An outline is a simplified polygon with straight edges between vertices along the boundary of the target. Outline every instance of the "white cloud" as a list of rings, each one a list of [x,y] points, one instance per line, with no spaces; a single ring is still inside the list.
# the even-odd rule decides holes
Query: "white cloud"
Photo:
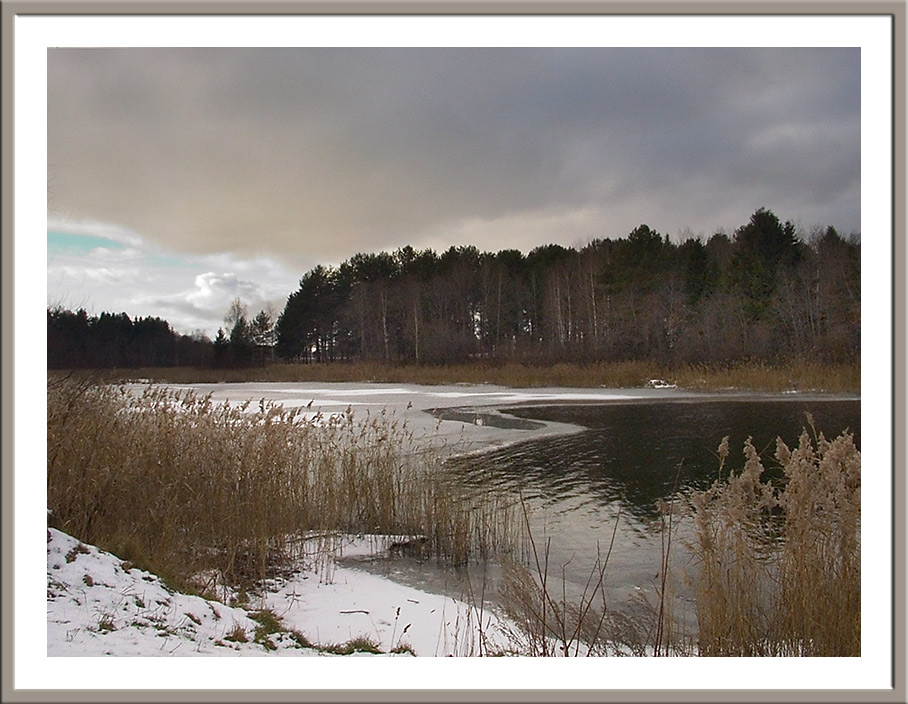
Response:
[[[201,329],[212,337],[223,323],[223,319],[232,300],[239,297],[252,315],[263,309],[279,315],[289,294],[298,286],[299,274],[268,258],[245,259],[227,252],[203,256],[179,254],[151,244],[139,234],[105,223],[82,223],[65,231],[72,234],[102,237],[129,245],[123,249],[100,247],[82,250],[50,247],[48,253],[47,303],[51,306],[58,305],[73,309],[83,307],[93,316],[105,312],[124,312],[134,318],[150,316],[164,318],[177,332],[188,333]],[[61,224],[48,220],[48,231],[60,232]]]
[[[258,294],[257,286],[249,281],[242,281],[233,272],[220,274],[213,272],[206,272],[195,277],[195,289],[185,295],[186,300],[201,306],[208,305],[213,301],[222,300],[226,297],[232,298],[236,297],[249,298],[251,294]]]
[[[165,295],[150,295],[143,298],[141,302],[162,311],[160,315],[172,321],[183,321],[183,330],[200,328],[212,336],[223,323],[223,319],[231,302],[238,297],[246,307],[249,315],[253,316],[260,310],[270,310],[275,316],[279,314],[286,298],[292,290],[289,278],[285,277],[286,285],[259,284],[256,280],[238,277],[235,273],[209,271],[195,276],[192,288],[179,290]],[[248,268],[249,262],[236,261],[241,264]],[[263,274],[262,270],[257,272],[253,270],[250,274]],[[264,270],[274,267],[264,266]]]

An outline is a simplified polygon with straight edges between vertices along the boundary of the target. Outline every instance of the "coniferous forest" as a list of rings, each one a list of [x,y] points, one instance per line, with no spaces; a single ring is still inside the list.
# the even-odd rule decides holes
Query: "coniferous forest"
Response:
[[[676,242],[643,224],[619,239],[596,239],[579,248],[545,244],[525,254],[514,249],[487,253],[471,246],[452,247],[441,253],[405,247],[392,252],[357,254],[335,267],[317,266],[306,273],[274,322],[265,310],[250,319],[240,301],[235,302],[215,340],[177,334],[160,318],[131,319],[124,313],[89,316],[83,311],[48,310],[48,368],[261,365],[277,358],[296,363],[368,362],[422,364],[449,364],[475,361],[540,363],[656,360],[667,365],[761,361],[771,364],[798,359],[847,364],[860,360],[860,236],[843,237],[832,227],[818,227],[806,234],[762,208],[729,236],[722,233]]]

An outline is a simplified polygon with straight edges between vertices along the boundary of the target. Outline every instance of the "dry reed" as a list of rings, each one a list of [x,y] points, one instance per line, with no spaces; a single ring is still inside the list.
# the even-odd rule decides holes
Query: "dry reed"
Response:
[[[449,564],[461,564],[511,549],[520,536],[513,505],[494,493],[468,494],[446,478],[441,457],[417,443],[407,426],[388,412],[357,419],[352,411],[326,418],[266,403],[233,405],[213,402],[211,397],[150,386],[137,394],[120,387],[72,378],[56,378],[48,385],[48,504],[54,525],[86,542],[96,544],[185,588],[199,575],[211,575],[211,584],[254,585],[294,558],[303,558],[317,534],[323,552],[331,550],[338,534],[386,535],[385,541],[419,537],[427,554]]]
[[[693,550],[699,561],[696,592],[700,654],[710,656],[860,656],[860,454],[848,431],[829,442],[823,435],[804,430],[794,451],[778,439],[775,456],[785,473],[778,485],[763,477],[765,467],[749,439],[743,448],[746,460],[742,471],[692,496],[695,532]],[[720,461],[723,466],[728,456],[727,438],[719,448]]]
[[[541,555],[529,526],[529,515],[525,502],[521,501],[529,551],[528,558],[529,569],[523,561],[504,559],[501,583],[499,587],[499,599],[505,613],[515,626],[509,636],[513,649],[521,654],[544,657],[561,656],[566,657],[608,655],[615,650],[616,639],[612,630],[617,622],[608,608],[605,585],[605,577],[621,514],[616,519],[608,550],[605,556],[598,554],[579,597],[569,597],[566,581],[566,565],[562,565],[560,573],[553,576],[550,561],[551,538],[547,538]]]
[[[224,370],[181,367],[132,370],[118,373],[124,378],[145,378],[164,383],[277,382],[356,382],[411,383],[432,385],[461,383],[494,384],[517,388],[550,387],[581,387],[638,388],[647,385],[652,378],[673,382],[683,388],[706,391],[731,389],[760,391],[807,390],[843,393],[860,392],[860,365],[793,361],[783,365],[771,365],[760,362],[745,362],[726,364],[705,364],[670,367],[658,362],[629,361],[618,362],[534,364],[508,363],[499,364],[485,363],[446,365],[402,365],[363,363],[295,364],[279,363],[262,367]]]

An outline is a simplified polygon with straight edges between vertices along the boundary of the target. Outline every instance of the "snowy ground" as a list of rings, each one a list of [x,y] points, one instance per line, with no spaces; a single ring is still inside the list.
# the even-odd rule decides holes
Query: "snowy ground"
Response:
[[[388,651],[405,644],[417,655],[462,655],[493,654],[496,643],[508,647],[507,624],[486,613],[480,615],[467,604],[399,585],[354,569],[338,567],[328,583],[316,572],[302,572],[267,594],[264,602],[245,609],[171,591],[155,576],[124,564],[117,558],[51,528],[47,543],[47,660],[28,658],[16,672],[17,689],[42,690],[55,702],[55,691],[160,690],[240,690],[395,691],[418,690],[620,690],[799,689],[844,689],[868,682],[886,682],[886,658],[837,658],[834,667],[822,658],[726,659],[719,670],[710,658],[611,658],[606,665],[598,658],[538,658],[412,657],[409,648],[395,654]],[[323,645],[342,645],[357,633],[375,642],[384,653],[381,657],[362,652],[341,657],[323,649],[302,646],[292,635],[295,629]],[[255,612],[264,606],[282,617],[284,631],[255,636],[263,621]],[[350,544],[348,554],[367,551],[368,540]],[[107,655],[128,656],[112,667]],[[289,660],[284,656],[320,660]]]
[[[273,584],[263,597],[254,599],[246,608],[232,607],[220,602],[174,592],[153,575],[129,566],[113,555],[83,544],[58,530],[49,529],[47,549],[47,610],[48,656],[194,656],[331,655],[326,647],[342,645],[360,637],[371,641],[382,653],[426,656],[477,655],[509,647],[505,624],[493,615],[445,596],[426,593],[355,569],[339,567],[330,570],[304,569],[289,579]],[[257,613],[266,608],[281,619],[281,632],[267,634]],[[373,548],[369,541],[362,539],[345,546],[344,555],[365,554]],[[294,632],[304,635],[304,639],[294,638]],[[307,642],[322,648],[303,646]]]

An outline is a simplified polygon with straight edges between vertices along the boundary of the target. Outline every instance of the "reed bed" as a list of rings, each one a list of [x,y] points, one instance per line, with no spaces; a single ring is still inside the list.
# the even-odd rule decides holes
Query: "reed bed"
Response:
[[[700,654],[707,656],[860,656],[860,454],[850,433],[844,432],[831,441],[814,430],[812,434],[805,429],[793,451],[778,439],[775,456],[785,474],[777,483],[765,477],[762,459],[748,439],[744,447],[745,463],[741,471],[692,496],[695,536],[692,549],[699,563],[696,587]],[[718,449],[723,467],[728,455],[727,438]]]
[[[718,364],[698,364],[673,367],[660,362],[628,361],[620,362],[534,364],[507,363],[497,364],[482,362],[454,365],[404,365],[359,363],[297,364],[278,363],[262,367],[238,369],[211,369],[182,367],[143,369],[118,372],[121,377],[144,378],[159,382],[180,383],[261,382],[364,382],[407,383],[434,385],[459,383],[494,384],[518,388],[558,387],[582,387],[637,388],[645,386],[653,379],[663,380],[687,389],[709,391],[723,390],[782,391],[791,390],[860,393],[860,364],[830,364],[799,360],[776,366],[757,361]]]
[[[771,479],[750,440],[744,444],[744,468],[689,498],[698,633],[680,631],[671,611],[675,596],[668,563],[678,504],[665,504],[662,576],[655,605],[642,604],[637,613],[620,613],[608,607],[605,578],[610,550],[596,562],[580,601],[569,603],[562,574],[548,562],[549,545],[534,544],[523,502],[505,494],[469,489],[453,481],[443,466],[444,457],[388,411],[360,418],[351,411],[327,417],[268,403],[214,403],[211,397],[149,385],[138,393],[96,376],[55,375],[48,382],[47,490],[51,524],[161,576],[177,588],[207,593],[217,584],[251,591],[298,560],[317,560],[327,569],[343,535],[375,535],[382,545],[455,566],[499,556],[505,564],[499,602],[515,624],[515,653],[545,655],[860,656],[860,455],[848,431],[829,441],[809,423],[793,450],[778,440],[775,455],[782,473]],[[721,475],[729,455],[727,439],[719,448]]]
[[[358,419],[351,410],[328,418],[263,402],[238,405],[213,402],[209,396],[149,386],[139,393],[89,378],[57,377],[49,381],[47,487],[52,524],[82,540],[102,547],[187,589],[201,575],[212,575],[212,583],[251,586],[308,553],[315,541],[323,554],[331,550],[341,534],[379,535],[388,547],[393,541],[419,545],[422,555],[457,566],[519,547],[521,528],[513,501],[493,493],[468,493],[448,480],[439,455],[416,440],[405,424],[388,412]]]
[[[744,362],[731,364],[691,365],[664,372],[679,387],[695,390],[713,391],[720,390],[747,390],[771,392],[793,391],[808,391],[838,393],[860,393],[861,387],[860,363],[838,364],[796,360],[782,365],[771,365],[764,362]]]

